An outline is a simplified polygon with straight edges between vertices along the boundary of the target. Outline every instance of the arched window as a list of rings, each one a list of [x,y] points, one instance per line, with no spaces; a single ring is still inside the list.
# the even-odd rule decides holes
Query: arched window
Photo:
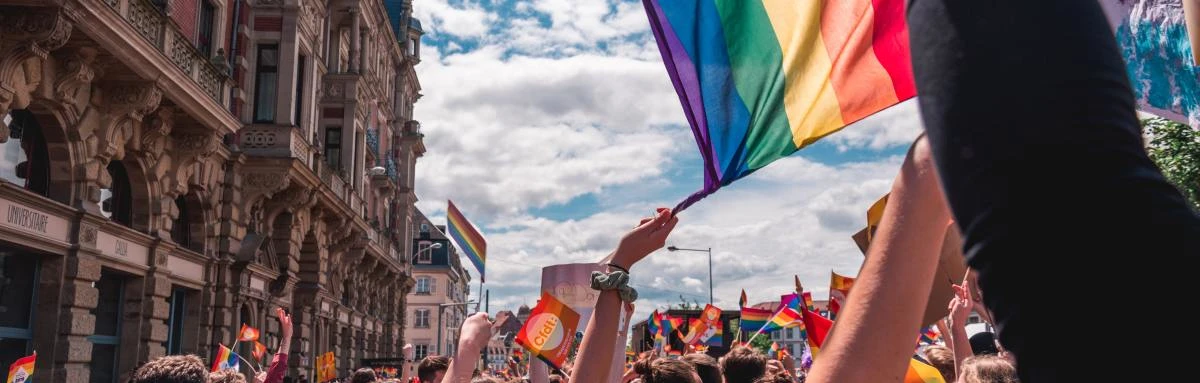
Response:
[[[172,222],[171,239],[182,247],[203,254],[206,235],[203,210],[200,200],[196,194],[185,194],[175,199],[174,203],[178,211],[178,215]]]
[[[349,280],[345,280],[343,283],[343,288],[341,300],[342,305],[346,306],[350,306],[350,295],[352,286]]]
[[[50,178],[49,154],[43,131],[34,114],[24,109],[12,111],[9,115],[3,116],[4,122],[8,125],[10,130],[7,142],[0,144],[0,178],[21,186],[28,190],[48,197]]]
[[[132,198],[131,182],[125,167],[120,161],[110,161],[107,167],[107,170],[112,182],[110,188],[101,190],[101,209],[104,216],[116,222],[128,227],[132,227]]]

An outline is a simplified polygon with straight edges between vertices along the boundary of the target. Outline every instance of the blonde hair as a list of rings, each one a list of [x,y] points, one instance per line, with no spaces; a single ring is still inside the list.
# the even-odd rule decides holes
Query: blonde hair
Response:
[[[962,383],[1018,383],[1019,381],[1015,365],[1003,358],[993,355],[985,355],[981,356],[975,356],[967,358],[964,362],[959,376],[957,382]]]
[[[209,383],[248,383],[246,377],[241,373],[233,369],[223,369],[209,374]]]
[[[945,381],[952,382],[956,381],[954,354],[949,348],[939,345],[932,345],[924,348],[923,353],[927,361],[940,372]]]

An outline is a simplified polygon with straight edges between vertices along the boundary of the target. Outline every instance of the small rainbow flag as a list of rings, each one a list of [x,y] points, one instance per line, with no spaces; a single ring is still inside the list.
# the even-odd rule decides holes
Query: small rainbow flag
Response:
[[[656,310],[652,312],[650,317],[647,321],[648,331],[652,334],[654,338],[660,338],[663,336],[662,331],[662,326],[660,314]]]
[[[239,332],[238,339],[239,342],[243,342],[258,341],[260,334],[259,330],[256,329],[245,324],[243,324]]]
[[[823,345],[833,324],[831,320],[823,317],[815,312],[806,309],[802,311],[802,318],[806,328],[808,329],[807,340],[813,356],[815,357],[819,350]]]
[[[810,311],[817,311],[813,300],[810,292],[805,292],[800,295],[802,296],[805,308]]]
[[[842,0],[836,1],[752,0],[643,0],[654,37],[701,152],[705,179],[704,188],[680,203],[675,213],[721,188],[854,122],[915,95],[904,0]]]
[[[773,312],[769,310],[753,308],[754,307],[742,307],[740,317],[740,327],[742,331],[755,332],[764,327],[771,318]]]
[[[253,350],[252,354],[256,361],[260,363],[264,360],[263,359],[267,352],[266,346],[259,342],[255,341]]]
[[[717,321],[710,326],[708,331],[703,335],[701,340],[703,345],[710,346],[715,346],[719,347],[723,345],[723,334],[724,326],[721,321]]]
[[[938,370],[923,359],[918,356],[914,356],[911,360],[905,375],[904,383],[946,383],[944,378]]]
[[[6,383],[24,383],[28,381],[34,373],[37,355],[35,351],[32,355],[26,356],[18,359],[10,365],[7,376]]]
[[[919,344],[935,344],[939,342],[941,338],[941,335],[936,328],[936,325],[932,325],[923,329],[919,338]]]
[[[770,358],[778,360],[780,353],[780,347],[776,341],[772,341],[768,351],[768,355]]]
[[[216,356],[214,358],[211,371],[215,372],[224,369],[239,369],[239,359],[236,353],[235,353],[230,349],[221,344],[218,344],[218,348]]]
[[[457,208],[452,201],[448,201],[447,218],[449,229],[449,234],[459,246],[479,272],[481,282],[485,282],[486,246],[486,241],[480,233],[465,217]]]

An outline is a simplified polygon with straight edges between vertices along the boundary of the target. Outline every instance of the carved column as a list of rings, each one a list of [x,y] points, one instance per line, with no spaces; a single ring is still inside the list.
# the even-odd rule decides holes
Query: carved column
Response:
[[[361,67],[361,12],[357,7],[353,7],[348,11],[352,21],[351,32],[350,61],[350,72],[356,73],[360,73]]]
[[[50,52],[63,46],[67,41],[75,25],[66,17],[61,8],[51,7],[34,7],[0,6],[0,116],[7,115],[11,110],[27,108],[32,99],[32,93],[42,81],[42,63]],[[6,142],[9,136],[8,126],[0,120],[0,143]]]
[[[62,259],[61,305],[58,309],[58,320],[51,381],[88,381],[90,377],[90,368],[92,345],[87,337],[94,334],[96,320],[92,312],[98,305],[98,290],[92,285],[101,277],[101,263],[96,249],[97,231],[97,222],[88,222],[95,217],[84,216],[84,222],[80,222],[77,237],[80,246]]]
[[[134,81],[111,81],[101,85],[102,93],[99,104],[95,106],[104,113],[97,124],[81,124],[78,128],[79,137],[83,140],[85,153],[81,155],[82,161],[77,166],[78,189],[80,194],[77,199],[79,207],[99,215],[100,190],[111,186],[111,180],[106,170],[109,160],[124,158],[127,143],[141,131],[141,123],[146,116],[157,109],[162,97],[162,91],[152,82]],[[139,148],[138,144],[134,144],[132,148]]]

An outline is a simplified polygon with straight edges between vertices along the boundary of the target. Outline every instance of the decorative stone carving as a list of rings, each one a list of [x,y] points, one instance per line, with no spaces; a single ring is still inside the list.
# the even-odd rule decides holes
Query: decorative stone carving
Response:
[[[42,82],[41,60],[31,65],[28,61],[32,59],[45,60],[49,52],[62,47],[67,41],[73,29],[73,24],[59,8],[45,7],[14,7],[0,7],[0,115],[4,115],[13,109],[22,109],[27,107],[32,98],[31,92]],[[0,124],[0,144],[7,141],[9,134],[7,124]]]
[[[166,144],[166,140],[173,128],[173,120],[174,108],[169,106],[159,107],[142,126],[142,132],[139,143],[140,151],[145,154],[147,158],[157,160],[164,154]]]
[[[103,85],[105,98],[111,108],[122,114],[126,113],[139,122],[148,114],[156,110],[161,102],[162,92],[153,82],[110,82]]]
[[[88,96],[84,91],[88,89],[96,76],[96,69],[94,64],[98,51],[92,47],[82,47],[70,51],[59,58],[63,68],[54,87],[54,95],[70,115],[68,119],[72,122],[77,121],[87,106]]]
[[[97,227],[87,224],[82,224],[80,227],[79,238],[79,242],[84,245],[88,245],[94,248],[97,244]]]

